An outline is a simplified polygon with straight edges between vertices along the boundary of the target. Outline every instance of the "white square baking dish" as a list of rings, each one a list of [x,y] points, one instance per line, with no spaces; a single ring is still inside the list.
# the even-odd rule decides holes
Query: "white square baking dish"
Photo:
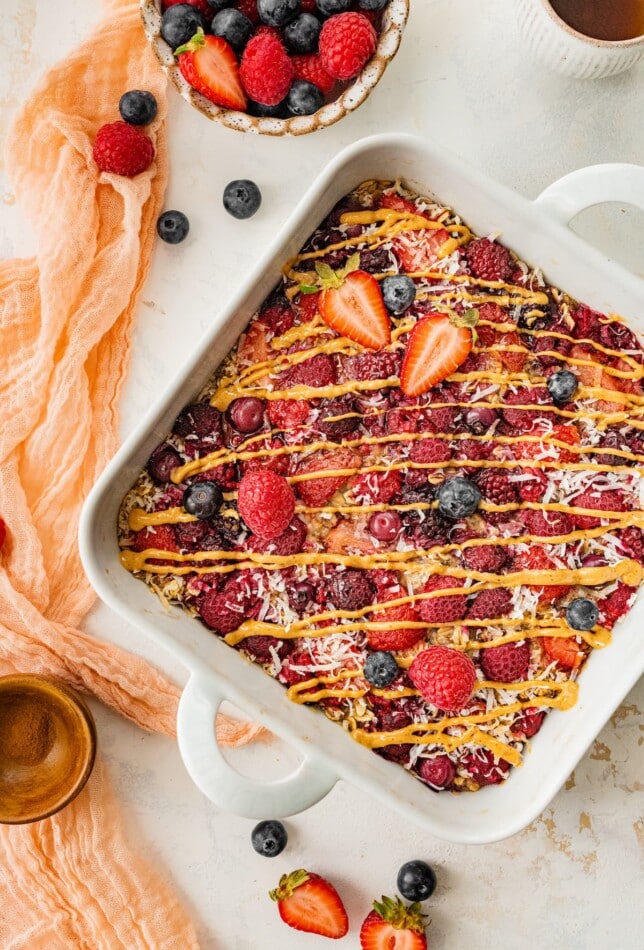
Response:
[[[402,179],[418,192],[433,195],[456,210],[478,234],[496,233],[525,260],[542,268],[548,280],[601,311],[621,313],[638,333],[644,332],[644,283],[585,244],[565,226],[576,213],[591,204],[616,200],[644,207],[644,168],[631,165],[604,165],[585,168],[558,181],[533,203],[494,183],[452,155],[411,136],[390,134],[363,139],[342,152],[315,181],[275,241],[226,309],[214,317],[213,326],[194,355],[105,470],[85,504],[80,526],[80,549],[85,571],[101,599],[146,635],[131,647],[154,662],[156,644],[164,647],[191,674],[179,707],[178,736],[181,752],[191,776],[206,795],[223,808],[248,817],[277,817],[298,812],[320,799],[342,777],[440,838],[463,843],[486,843],[512,835],[532,821],[556,794],[576,763],[644,669],[643,597],[616,630],[612,646],[591,656],[581,676],[579,703],[569,712],[552,711],[524,762],[503,785],[484,788],[475,794],[435,794],[403,770],[362,747],[320,713],[287,700],[284,688],[177,607],[167,612],[147,587],[120,566],[116,531],[117,513],[122,499],[155,446],[164,438],[179,410],[195,396],[235,342],[259,304],[278,281],[282,262],[294,254],[339,199],[365,178]],[[304,758],[295,773],[283,780],[267,784],[241,776],[226,763],[214,739],[213,719],[222,699],[228,699],[297,747]]]

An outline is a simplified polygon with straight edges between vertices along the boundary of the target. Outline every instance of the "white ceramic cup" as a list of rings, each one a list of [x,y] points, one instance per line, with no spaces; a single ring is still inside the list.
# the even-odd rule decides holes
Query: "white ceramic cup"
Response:
[[[587,36],[574,30],[556,14],[548,0],[516,0],[516,4],[519,32],[536,59],[547,67],[574,78],[599,78],[617,74],[631,67],[644,56],[644,36],[618,41],[601,40]]]

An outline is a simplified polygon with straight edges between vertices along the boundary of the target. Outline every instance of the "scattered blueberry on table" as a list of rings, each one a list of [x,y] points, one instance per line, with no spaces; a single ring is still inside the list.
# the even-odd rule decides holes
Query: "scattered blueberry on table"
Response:
[[[189,230],[189,220],[185,214],[177,210],[169,210],[162,213],[157,220],[157,233],[162,240],[169,244],[177,244],[183,241],[187,237]]]
[[[260,190],[254,182],[249,180],[234,180],[225,186],[223,194],[223,202],[225,210],[234,217],[238,219],[247,219],[254,215],[260,207],[262,198]]]

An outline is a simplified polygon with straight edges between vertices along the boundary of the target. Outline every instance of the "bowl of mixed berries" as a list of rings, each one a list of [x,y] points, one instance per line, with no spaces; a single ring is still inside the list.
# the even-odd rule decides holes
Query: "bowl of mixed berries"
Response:
[[[233,129],[273,135],[308,133],[332,124],[357,107],[367,98],[398,49],[409,12],[410,0],[184,0],[140,0],[145,32],[159,61],[180,94],[202,114]]]

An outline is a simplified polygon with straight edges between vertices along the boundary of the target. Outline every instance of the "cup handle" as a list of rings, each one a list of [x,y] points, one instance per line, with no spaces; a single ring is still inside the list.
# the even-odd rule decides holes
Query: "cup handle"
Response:
[[[606,202],[628,203],[644,210],[644,166],[625,163],[608,163],[585,167],[567,174],[550,185],[534,200],[559,222],[567,225],[579,212],[591,206]]]
[[[177,718],[177,734],[179,749],[185,765],[192,779],[205,796],[223,809],[243,817],[254,818],[278,818],[301,812],[315,804],[328,794],[338,780],[338,776],[308,753],[294,772],[284,778],[269,782],[264,782],[240,775],[225,759],[216,740],[215,721],[218,710],[225,696],[216,680],[203,674],[193,673],[181,695]]]

